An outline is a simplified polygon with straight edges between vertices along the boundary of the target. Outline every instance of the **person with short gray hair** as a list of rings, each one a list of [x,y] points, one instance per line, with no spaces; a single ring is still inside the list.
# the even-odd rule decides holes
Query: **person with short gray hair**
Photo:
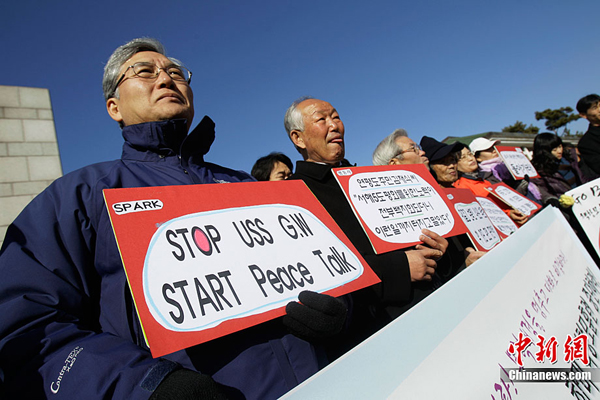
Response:
[[[119,47],[113,52],[104,68],[104,74],[102,83],[105,101],[112,97],[119,97],[116,85],[119,76],[119,72],[124,63],[137,53],[143,51],[151,51],[165,56],[165,50],[162,44],[156,40],[151,38],[137,38]]]
[[[249,174],[206,162],[204,158],[215,138],[214,122],[207,116],[188,134],[194,115],[191,73],[176,60],[167,56],[164,47],[155,39],[141,38],[129,42],[115,50],[106,67],[103,81],[108,115],[121,126],[124,141],[121,159],[90,165],[59,178],[31,202],[8,228],[0,256],[0,397],[35,399],[173,399],[278,398],[317,371],[325,362],[311,342],[337,334],[345,323],[347,306],[331,296],[308,291],[299,293],[299,302],[288,302],[285,316],[154,359],[148,347],[121,259],[103,195],[105,189],[255,181]],[[186,280],[172,284],[182,292],[178,295],[170,285],[163,286],[163,296],[172,309],[170,323],[181,324],[184,318],[197,318],[181,285],[188,285]],[[206,293],[197,280],[187,290],[197,296],[204,316]],[[207,312],[219,312],[219,308],[206,306]],[[171,241],[174,253],[183,248]]]
[[[304,131],[304,123],[302,113],[298,108],[299,104],[306,100],[315,99],[310,96],[302,96],[294,101],[287,109],[284,118],[284,127],[288,135],[288,138],[292,139],[291,138],[290,134],[293,130]],[[302,150],[294,144],[294,145],[299,152]]]
[[[397,129],[382,140],[375,150],[372,157],[373,165],[390,165],[413,164],[423,164],[428,165],[429,161],[421,147],[408,137],[406,130],[402,129]]]

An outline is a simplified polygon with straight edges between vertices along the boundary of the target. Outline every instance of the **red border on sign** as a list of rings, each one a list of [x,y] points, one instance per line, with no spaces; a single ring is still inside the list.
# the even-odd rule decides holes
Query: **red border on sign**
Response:
[[[443,190],[435,180],[424,164],[408,164],[406,165],[372,166],[345,168],[334,168],[333,172],[348,201],[360,223],[368,237],[375,252],[379,254],[410,247],[422,243],[421,241],[417,241],[405,243],[393,243],[380,239],[367,225],[354,206],[349,197],[349,181],[351,177],[362,173],[366,173],[394,171],[409,171],[414,173],[426,181],[440,196],[450,211],[454,219],[454,225],[450,231],[443,237],[450,237],[465,233],[467,232],[467,228],[462,221],[447,198]],[[350,175],[338,174],[338,171],[344,171],[349,169],[352,173]]]
[[[246,317],[227,320],[215,327],[199,331],[185,332],[168,330],[155,320],[146,304],[143,289],[143,270],[145,259],[151,240],[159,225],[178,217],[206,211],[270,204],[281,204],[297,206],[310,211],[340,240],[348,247],[361,262],[364,270],[361,276],[350,282],[327,291],[328,295],[339,296],[379,282],[377,277],[338,226],[302,181],[283,181],[279,182],[254,182],[115,189],[107,189],[103,191],[105,200],[131,291],[147,342],[154,358],[220,337],[284,315],[285,307]],[[139,212],[117,215],[112,206],[116,203],[147,200],[158,199],[163,203],[162,209],[145,212]]]

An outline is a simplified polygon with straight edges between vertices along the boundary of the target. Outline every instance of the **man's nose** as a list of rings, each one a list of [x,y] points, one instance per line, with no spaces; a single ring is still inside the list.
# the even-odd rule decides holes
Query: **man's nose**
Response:
[[[161,86],[164,85],[170,86],[175,84],[173,83],[175,83],[171,76],[167,73],[167,71],[163,69],[159,69],[159,73],[157,77],[157,81]]]
[[[333,120],[335,119],[330,119],[330,123],[329,124],[332,130],[340,130],[341,122],[342,121]]]

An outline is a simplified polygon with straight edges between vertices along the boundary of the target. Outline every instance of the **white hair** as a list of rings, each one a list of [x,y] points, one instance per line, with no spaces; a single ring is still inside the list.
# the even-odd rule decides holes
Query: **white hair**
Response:
[[[397,144],[396,139],[400,137],[408,137],[406,130],[400,128],[396,130],[381,141],[374,151],[372,157],[373,165],[388,165],[389,161],[395,158],[402,160],[403,156],[401,153],[404,149],[401,149],[399,145]]]
[[[284,119],[284,127],[291,141],[291,133],[293,130],[304,131],[305,128],[303,118],[302,112],[298,109],[298,105],[304,101],[310,99],[314,99],[314,97],[308,96],[304,96],[295,100],[288,108],[285,114]],[[294,145],[299,152],[302,152],[300,148]]]

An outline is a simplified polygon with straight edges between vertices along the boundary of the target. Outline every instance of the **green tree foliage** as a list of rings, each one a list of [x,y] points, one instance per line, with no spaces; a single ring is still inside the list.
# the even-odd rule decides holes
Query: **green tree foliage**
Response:
[[[563,134],[569,136],[570,132],[566,127],[567,124],[580,118],[579,114],[572,114],[574,110],[570,107],[562,107],[562,108],[553,110],[551,109],[547,109],[541,112],[535,112],[535,116],[536,120],[546,120],[545,125],[547,129],[552,131],[558,135],[558,130],[562,127],[564,127]]]
[[[503,128],[501,132],[522,133],[531,133],[536,134],[539,132],[539,128],[534,126],[531,123],[528,128],[525,123],[522,122],[517,120],[514,124]]]

